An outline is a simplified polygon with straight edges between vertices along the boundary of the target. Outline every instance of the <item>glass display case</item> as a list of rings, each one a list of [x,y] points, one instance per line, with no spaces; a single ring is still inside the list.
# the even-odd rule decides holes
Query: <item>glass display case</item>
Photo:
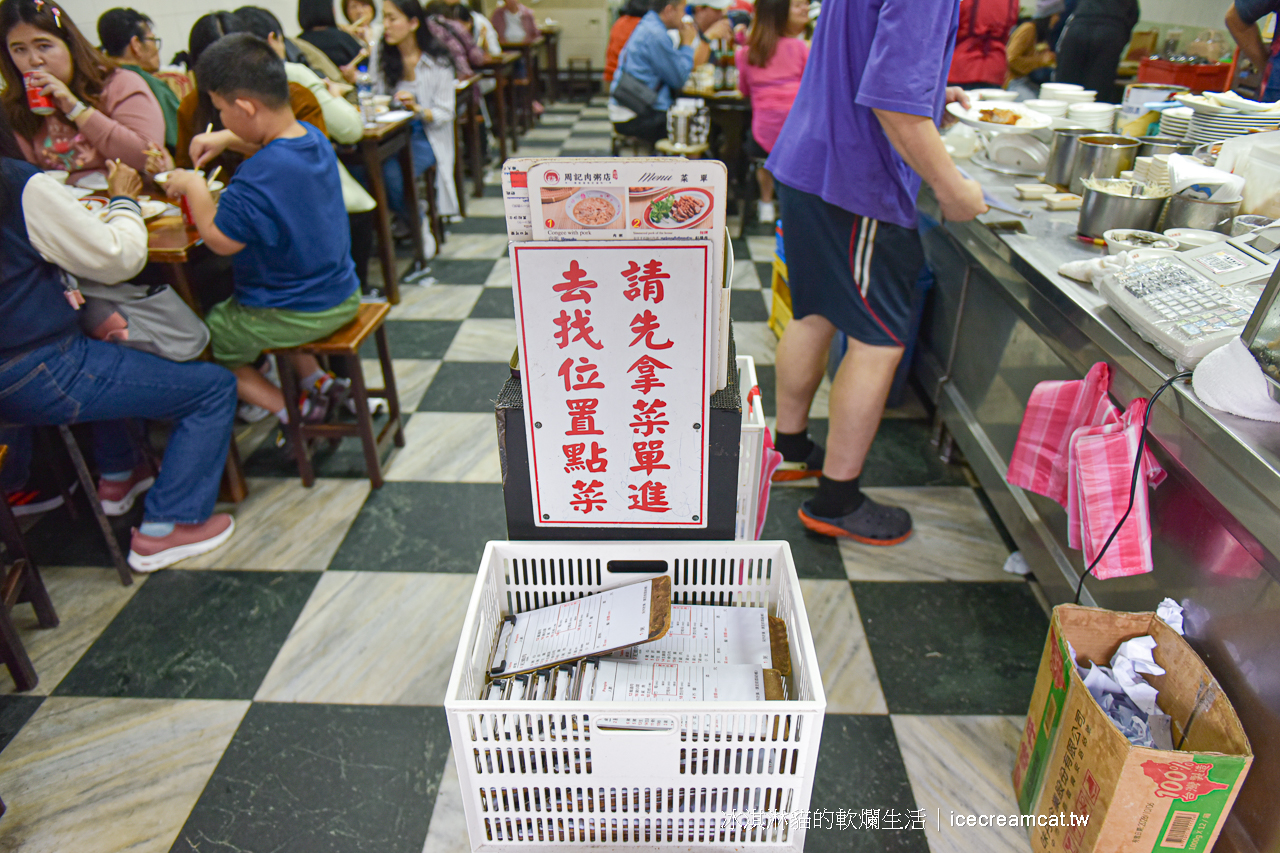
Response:
[[[1272,274],[1254,311],[1242,334],[1242,339],[1262,369],[1268,380],[1268,385],[1272,398],[1280,402],[1280,265]]]

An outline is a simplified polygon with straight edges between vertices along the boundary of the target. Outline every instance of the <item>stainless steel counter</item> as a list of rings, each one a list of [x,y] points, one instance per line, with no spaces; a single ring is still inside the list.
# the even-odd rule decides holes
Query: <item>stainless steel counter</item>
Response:
[[[927,256],[938,280],[927,305],[915,370],[937,407],[946,439],[960,448],[1053,603],[1072,600],[1083,566],[1081,552],[1067,548],[1065,511],[1051,501],[1007,485],[1003,477],[1030,391],[1042,379],[1078,379],[1098,360],[1112,368],[1112,395],[1123,408],[1135,397],[1147,397],[1176,371],[1172,362],[1139,337],[1092,288],[1057,275],[1062,262],[1100,256],[1105,251],[1074,240],[1077,212],[1046,212],[1042,203],[1016,201],[1012,179],[971,165],[966,170],[997,198],[1035,212],[1029,220],[995,210],[974,222],[923,228]],[[1162,394],[1151,417],[1152,448],[1171,477],[1151,494],[1154,573],[1105,581],[1089,580],[1082,602],[1122,610],[1152,610],[1164,595],[1182,602],[1188,613],[1188,638],[1221,682],[1243,720],[1257,758],[1217,850],[1280,852],[1280,665],[1280,426],[1246,420],[1203,406],[1188,383],[1177,383]],[[926,187],[921,196],[921,213],[937,222],[938,206]],[[1026,234],[996,232],[990,223],[1022,222]]]

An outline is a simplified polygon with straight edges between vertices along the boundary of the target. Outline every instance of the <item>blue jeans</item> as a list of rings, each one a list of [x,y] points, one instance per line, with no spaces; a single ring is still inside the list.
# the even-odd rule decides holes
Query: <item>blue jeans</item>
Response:
[[[159,477],[146,497],[145,520],[193,524],[207,520],[213,511],[231,437],[236,400],[236,380],[230,372],[209,362],[178,363],[114,344],[91,340],[77,332],[59,341],[29,351],[0,362],[0,421],[22,424],[47,425],[94,421],[117,422],[130,417],[175,420]],[[117,437],[128,433],[120,424],[101,425],[111,437],[99,443],[120,447]],[[132,467],[122,458],[98,460],[104,471]]]
[[[1264,102],[1272,103],[1280,101],[1280,55],[1273,55],[1270,64],[1270,71],[1267,78],[1262,96],[1260,100]]]
[[[405,195],[403,177],[399,159],[397,155],[383,162],[383,168],[389,206],[403,215],[409,215],[405,208]],[[410,145],[412,153],[414,169],[419,176],[428,168],[435,165],[436,158],[420,121],[414,120],[412,127]]]
[[[139,453],[133,437],[142,434],[144,429],[140,421],[134,426],[127,420],[98,422],[93,429],[94,455],[99,471],[105,473],[132,471],[139,461]],[[12,426],[0,428],[0,443],[9,447],[3,468],[0,472],[0,488],[7,492],[22,488],[28,482],[33,451],[33,428],[29,426]]]

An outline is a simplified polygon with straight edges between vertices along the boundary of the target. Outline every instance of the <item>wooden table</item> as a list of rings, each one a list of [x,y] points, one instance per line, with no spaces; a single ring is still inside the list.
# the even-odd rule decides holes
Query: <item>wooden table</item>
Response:
[[[514,88],[510,84],[512,69],[521,56],[520,51],[505,51],[479,70],[483,76],[494,79],[496,84],[494,113],[495,133],[499,143],[501,160],[505,162],[508,158],[507,138],[509,133],[512,153],[518,150],[517,132],[514,123],[508,120],[508,97],[512,98],[511,108],[514,114]]]
[[[455,182],[461,216],[466,216],[466,194],[464,190],[463,141],[465,137],[468,156],[468,166],[472,176],[475,198],[483,197],[483,163],[480,147],[480,115],[477,106],[478,97],[476,88],[482,76],[474,73],[470,78],[455,81],[456,96],[455,117]]]
[[[742,181],[747,159],[742,148],[750,130],[752,112],[750,100],[737,90],[712,91],[686,86],[681,92],[682,96],[703,99],[707,104],[712,127],[720,130],[720,145],[712,150],[713,156],[725,162],[731,186]]]
[[[547,60],[548,82],[547,93],[549,102],[555,102],[559,100],[559,80],[558,43],[561,30],[560,26],[549,26],[543,25],[539,29],[545,41],[545,49]]]
[[[387,299],[393,305],[400,301],[394,238],[391,229],[391,211],[388,203],[383,168],[384,162],[394,155],[398,155],[401,168],[406,211],[414,247],[414,260],[410,270],[415,271],[425,269],[427,262],[422,234],[417,192],[416,178],[410,142],[413,118],[409,116],[393,122],[366,124],[362,138],[353,151],[346,153],[340,151],[339,156],[348,166],[357,164],[363,166],[368,176],[369,185],[377,205],[375,221],[379,244],[378,248]]]
[[[500,43],[504,51],[518,51],[525,63],[525,72],[529,82],[528,103],[527,110],[521,112],[521,125],[525,116],[527,116],[529,129],[534,125],[532,102],[541,98],[539,69],[538,62],[538,49],[545,44],[545,37],[540,35],[537,39],[524,42]],[[521,130],[527,129],[522,126]]]
[[[148,260],[162,269],[167,282],[199,316],[203,316],[202,307],[193,289],[188,270],[193,255],[202,245],[202,239],[195,228],[186,225],[180,215],[158,217],[148,223]],[[220,500],[235,503],[242,502],[249,493],[237,445],[233,437],[228,451],[220,493]],[[156,198],[164,198],[161,192]]]

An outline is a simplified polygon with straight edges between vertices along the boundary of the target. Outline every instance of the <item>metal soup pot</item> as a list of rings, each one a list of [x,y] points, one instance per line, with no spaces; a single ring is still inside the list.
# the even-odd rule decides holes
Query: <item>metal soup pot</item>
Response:
[[[1069,188],[1072,193],[1082,194],[1084,178],[1117,178],[1121,171],[1132,170],[1141,144],[1137,138],[1105,133],[1079,137],[1077,154],[1070,173]]]
[[[1134,182],[1127,181],[1093,180],[1091,184],[1098,188],[1084,187],[1083,196],[1077,230],[1079,234],[1092,237],[1102,237],[1107,230],[1124,229],[1154,231],[1168,198],[1164,196],[1152,198],[1132,197],[1121,193]],[[1115,193],[1107,192],[1114,188]]]
[[[1190,155],[1194,150],[1197,144],[1190,142],[1185,142],[1177,138],[1165,136],[1144,136],[1138,138],[1140,145],[1137,157],[1165,155],[1174,153]]]
[[[1044,183],[1056,186],[1064,190],[1068,188],[1070,181],[1070,175],[1077,151],[1077,144],[1080,137],[1096,134],[1093,129],[1080,127],[1054,129],[1048,157]]]

